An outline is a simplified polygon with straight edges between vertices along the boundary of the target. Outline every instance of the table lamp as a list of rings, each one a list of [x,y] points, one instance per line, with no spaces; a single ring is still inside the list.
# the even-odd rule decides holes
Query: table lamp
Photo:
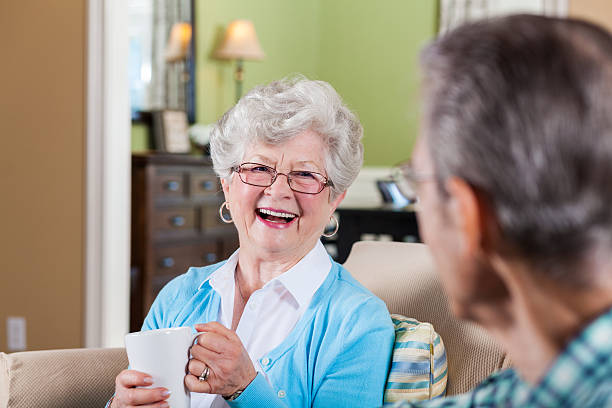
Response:
[[[263,60],[265,55],[260,45],[252,22],[248,20],[235,20],[229,24],[226,30],[224,38],[221,44],[215,51],[214,56],[219,59],[236,60],[235,83],[236,81],[236,102],[240,99],[242,93],[243,71],[243,60]]]

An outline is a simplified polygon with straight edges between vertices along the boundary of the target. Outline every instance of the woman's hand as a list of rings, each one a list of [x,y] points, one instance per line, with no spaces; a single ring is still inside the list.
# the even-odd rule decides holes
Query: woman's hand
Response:
[[[153,379],[147,374],[138,371],[125,369],[116,377],[116,381],[115,395],[110,406],[112,408],[119,408],[137,406],[142,406],[154,408],[163,408],[168,407],[168,403],[165,401],[170,395],[169,391],[164,388],[135,388],[149,386],[153,383]]]
[[[188,365],[189,372],[185,379],[185,384],[190,391],[195,392],[217,394],[228,396],[247,387],[256,376],[256,371],[247,352],[236,333],[215,322],[204,324],[195,325],[196,330],[203,333],[198,337],[197,343],[191,349],[192,358]],[[209,370],[209,375],[206,381],[201,381],[197,378],[203,373],[207,366]]]

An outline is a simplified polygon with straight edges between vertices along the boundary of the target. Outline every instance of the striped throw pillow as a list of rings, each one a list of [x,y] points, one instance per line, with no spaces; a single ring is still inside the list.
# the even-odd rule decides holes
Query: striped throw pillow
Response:
[[[391,365],[384,394],[384,403],[390,403],[403,400],[415,401],[431,399],[444,396],[446,391],[447,377],[447,361],[445,348],[441,338],[430,323],[425,323],[393,313],[391,317],[395,328],[395,341]]]

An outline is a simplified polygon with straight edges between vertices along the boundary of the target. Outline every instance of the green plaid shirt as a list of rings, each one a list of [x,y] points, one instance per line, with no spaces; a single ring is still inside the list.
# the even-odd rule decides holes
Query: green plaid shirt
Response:
[[[581,407],[612,407],[612,309],[596,319],[571,342],[566,349],[556,360],[541,382],[534,387],[522,381],[514,369],[508,369],[494,373],[477,386],[472,392],[456,396],[414,403],[397,403],[387,407],[396,408],[424,407],[431,408],[504,407]]]

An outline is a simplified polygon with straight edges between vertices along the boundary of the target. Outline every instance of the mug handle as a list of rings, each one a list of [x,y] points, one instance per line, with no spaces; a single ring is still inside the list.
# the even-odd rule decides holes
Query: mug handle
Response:
[[[191,349],[196,343],[197,345],[197,339],[199,335],[204,334],[201,332],[197,332],[191,336],[191,340],[190,345],[188,349],[188,354],[189,360],[192,358]]]
[[[194,334],[193,333],[191,340],[191,346],[194,346],[192,345],[197,344],[197,339],[199,335],[203,334],[203,332],[198,332]]]

